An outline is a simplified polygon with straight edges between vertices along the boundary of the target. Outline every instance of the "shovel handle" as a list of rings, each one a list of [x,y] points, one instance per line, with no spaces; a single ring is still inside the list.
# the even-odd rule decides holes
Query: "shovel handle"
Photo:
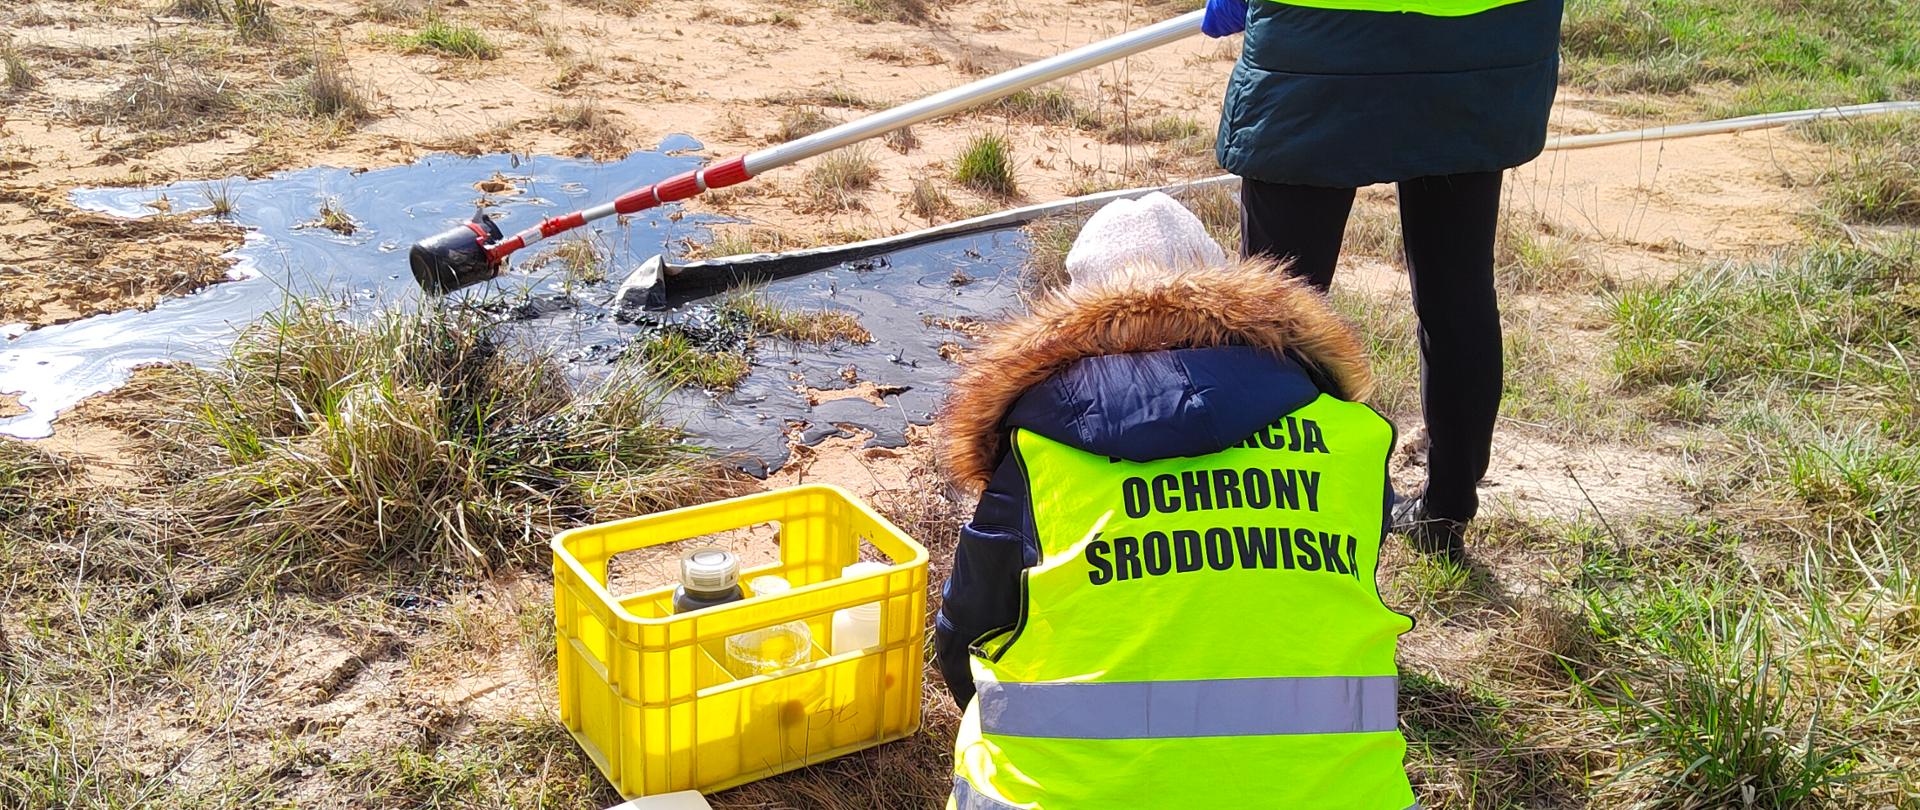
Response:
[[[737,184],[771,170],[927,120],[971,109],[1023,90],[1200,33],[1204,11],[1197,10],[1168,20],[1091,44],[882,111],[807,136],[676,175],[625,194],[608,203],[546,220],[486,248],[489,262],[496,265],[517,250],[607,216],[632,213],[670,202],[687,199],[707,190]]]

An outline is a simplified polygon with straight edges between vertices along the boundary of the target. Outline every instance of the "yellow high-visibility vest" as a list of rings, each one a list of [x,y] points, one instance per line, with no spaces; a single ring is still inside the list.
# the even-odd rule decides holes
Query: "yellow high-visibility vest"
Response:
[[[977,696],[967,709],[958,735],[953,800],[957,810],[1156,808],[1336,808],[1404,810],[1417,804],[1403,766],[1406,744],[1397,727],[1396,639],[1412,622],[1383,605],[1375,583],[1393,427],[1368,407],[1323,395],[1238,445],[1210,455],[1137,463],[1091,454],[1028,431],[1015,430],[1012,449],[1026,472],[1042,560],[1023,574],[1024,607],[1017,625],[987,634],[973,645]]]
[[[1336,10],[1413,13],[1452,17],[1472,15],[1525,0],[1266,0],[1287,5]]]

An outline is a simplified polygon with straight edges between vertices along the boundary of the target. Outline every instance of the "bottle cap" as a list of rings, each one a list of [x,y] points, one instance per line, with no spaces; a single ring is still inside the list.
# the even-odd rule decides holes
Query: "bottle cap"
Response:
[[[842,577],[851,577],[886,571],[892,568],[887,563],[865,561],[843,566]],[[877,622],[881,616],[882,602],[876,601],[855,606],[847,609],[852,617],[865,622]]]
[[[785,593],[791,590],[791,584],[783,577],[776,575],[761,575],[749,581],[749,587],[754,596],[770,596]]]
[[[688,553],[681,558],[681,584],[688,590],[703,593],[715,593],[728,591],[736,586],[739,570],[738,558],[728,550],[717,548],[703,548]]]

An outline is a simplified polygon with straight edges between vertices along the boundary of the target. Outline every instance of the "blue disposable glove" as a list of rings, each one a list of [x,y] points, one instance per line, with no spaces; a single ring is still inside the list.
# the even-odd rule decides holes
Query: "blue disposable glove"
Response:
[[[1247,0],[1207,0],[1201,29],[1206,36],[1216,38],[1223,37],[1242,32],[1246,27],[1248,11]]]

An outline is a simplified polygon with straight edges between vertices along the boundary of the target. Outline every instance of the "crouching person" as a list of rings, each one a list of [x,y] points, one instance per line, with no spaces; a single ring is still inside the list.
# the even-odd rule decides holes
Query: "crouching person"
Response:
[[[964,527],[936,629],[940,669],[965,713],[957,741],[952,807],[962,810],[1233,807],[1401,810],[1414,806],[1397,719],[1396,639],[1412,622],[1383,605],[1374,578],[1388,510],[1392,425],[1360,402],[1372,383],[1361,342],[1318,293],[1259,260],[1227,263],[1190,213],[1162,196],[1103,208],[1082,231],[1067,262],[1072,282],[999,331],[968,365],[942,415],[942,460],[951,476],[982,495],[974,519]]]

